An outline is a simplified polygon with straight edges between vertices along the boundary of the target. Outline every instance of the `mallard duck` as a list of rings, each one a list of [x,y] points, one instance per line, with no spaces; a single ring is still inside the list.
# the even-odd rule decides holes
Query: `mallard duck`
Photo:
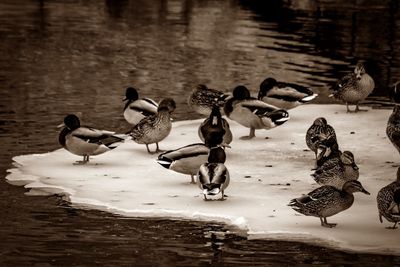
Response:
[[[73,114],[69,114],[64,119],[64,123],[58,126],[63,128],[59,135],[59,143],[68,151],[76,155],[83,156],[83,161],[78,161],[77,164],[84,164],[89,162],[89,156],[98,155],[113,149],[117,147],[125,139],[115,136],[115,132],[95,129],[87,126],[81,126],[79,118]]]
[[[327,139],[334,138],[336,141],[336,135],[335,131],[333,127],[327,123],[327,121],[324,117],[320,117],[316,119],[315,119],[313,123],[309,128],[306,133],[306,143],[310,150],[312,150],[317,156],[317,149],[319,142],[325,139]]]
[[[338,158],[340,157],[342,153],[339,149],[339,146],[335,138],[331,137],[331,138],[321,140],[318,144],[317,151],[316,162],[316,166],[317,168],[321,166],[326,162],[334,158]]]
[[[214,106],[223,107],[229,95],[217,90],[208,88],[207,85],[199,84],[191,93],[188,99],[188,105],[197,113],[208,116],[211,112]]]
[[[326,161],[319,167],[315,171],[312,175],[311,175],[318,184],[323,185],[329,185],[341,190],[345,182],[352,180],[357,180],[359,176],[359,169],[355,162],[353,153],[349,151],[345,151],[338,157],[332,158]]]
[[[239,139],[250,139],[255,137],[255,129],[270,129],[283,124],[289,119],[289,113],[285,110],[281,109],[251,97],[248,89],[244,86],[237,86],[233,91],[233,98],[228,99],[224,107],[225,114],[231,119],[248,128],[250,128],[249,136],[244,136]]]
[[[206,145],[210,147],[210,143],[213,146],[221,144],[219,143],[215,143],[215,136],[222,135],[222,144],[225,146],[230,144],[232,140],[232,133],[230,129],[229,123],[221,116],[220,109],[218,106],[214,106],[211,112],[209,117],[204,120],[199,127],[198,134],[200,138]]]
[[[200,167],[203,163],[207,162],[208,155],[211,149],[202,143],[196,143],[179,148],[174,150],[170,150],[163,153],[158,156],[157,162],[162,166],[168,169],[175,171],[179,173],[186,174],[191,176],[191,183],[195,183],[194,176],[197,174]]]
[[[332,186],[323,186],[318,188],[303,196],[291,200],[288,206],[290,206],[296,211],[307,216],[312,216],[319,217],[321,222],[321,226],[331,228],[336,226],[336,223],[328,223],[327,218],[345,210],[351,207],[354,201],[353,192],[361,192],[370,195],[370,193],[365,190],[359,181],[352,180],[345,183],[342,190],[339,190]]]
[[[159,147],[158,143],[164,139],[168,136],[171,130],[172,126],[170,114],[175,110],[176,106],[175,101],[170,98],[164,98],[160,103],[157,112],[157,114],[146,117],[140,121],[137,125],[134,126],[129,134],[136,143],[141,144],[145,144],[147,149],[148,153],[156,153],[161,151]],[[156,148],[155,152],[151,152],[148,145],[156,142]]]
[[[395,82],[394,87],[390,92],[391,93],[391,97],[395,104],[393,111],[388,120],[386,131],[386,133],[389,139],[394,146],[400,154],[400,89],[396,88],[399,82]]]
[[[133,126],[137,124],[144,118],[151,115],[155,115],[157,113],[158,105],[155,101],[149,98],[140,98],[136,89],[132,87],[128,87],[126,90],[126,98],[122,100],[127,102],[124,107],[124,112],[123,114],[126,121]]]
[[[365,99],[373,90],[375,86],[374,81],[370,75],[366,72],[363,64],[359,62],[356,66],[353,73],[350,73],[341,78],[333,88],[333,94],[329,95],[345,102],[347,108],[347,112],[351,112],[349,108],[349,104],[356,104],[355,112],[362,111],[359,107],[359,102]]]
[[[400,206],[399,208],[400,202],[400,166],[397,171],[397,180],[391,183],[380,189],[377,195],[377,204],[379,213],[379,217],[381,224],[383,221],[383,217],[388,221],[395,224],[391,227],[387,227],[389,228],[396,229],[397,222],[400,222]]]
[[[266,78],[260,85],[258,99],[263,101],[276,107],[288,110],[296,107],[302,104],[310,101],[319,96],[306,87],[291,83],[281,82],[276,81],[274,78]]]
[[[224,200],[224,191],[228,186],[230,181],[230,177],[229,172],[224,164],[226,159],[226,157],[224,149],[220,147],[215,147],[210,149],[208,161],[200,166],[198,171],[197,180],[198,185],[202,191],[204,196],[204,200],[207,200],[207,196],[212,196],[217,195],[221,192],[221,196],[220,200]]]

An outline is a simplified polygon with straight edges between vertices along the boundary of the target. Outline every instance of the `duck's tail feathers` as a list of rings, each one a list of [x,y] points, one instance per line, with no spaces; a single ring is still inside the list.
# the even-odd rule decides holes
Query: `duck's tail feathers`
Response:
[[[108,138],[102,140],[102,143],[110,149],[113,149],[117,147],[127,139],[125,139],[116,135],[114,135],[107,137]]]
[[[301,99],[299,102],[304,103],[308,102],[314,99],[319,95],[317,94],[313,94],[311,95],[310,95]]]
[[[164,167],[164,168],[169,169],[173,161],[173,160],[170,159],[166,157],[162,156],[161,156],[156,160],[157,162],[157,163]]]
[[[268,116],[276,125],[280,125],[284,123],[288,120],[290,119],[289,113],[285,110],[284,109],[280,109],[269,113]]]
[[[220,184],[210,183],[208,184],[203,184],[202,186],[203,190],[203,194],[206,195],[218,195],[216,194],[220,193]]]

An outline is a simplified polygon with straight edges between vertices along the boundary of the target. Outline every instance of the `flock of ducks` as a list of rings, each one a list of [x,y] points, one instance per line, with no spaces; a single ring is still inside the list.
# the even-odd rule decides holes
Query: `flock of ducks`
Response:
[[[288,110],[313,100],[318,95],[309,89],[299,85],[277,81],[272,78],[267,78],[260,85],[258,97],[251,97],[249,90],[244,85],[237,86],[232,93],[224,93],[199,84],[188,97],[188,104],[194,111],[207,117],[198,127],[198,134],[202,142],[187,145],[173,150],[163,151],[159,148],[159,143],[169,135],[172,128],[171,115],[177,106],[172,98],[163,98],[159,104],[148,98],[140,98],[136,89],[132,87],[127,88],[123,116],[133,128],[124,135],[80,125],[79,118],[72,114],[66,116],[59,137],[60,144],[70,152],[84,158],[76,164],[86,164],[90,157],[113,149],[128,138],[139,144],[145,144],[149,154],[158,153],[157,161],[161,166],[179,173],[190,175],[192,183],[197,183],[203,194],[205,201],[220,194],[220,200],[224,200],[226,196],[224,193],[230,182],[229,172],[225,165],[226,157],[225,150],[232,141],[233,137],[228,121],[222,117],[223,114],[250,130],[249,135],[239,138],[245,140],[254,139],[256,130],[273,128],[283,124],[290,119]],[[311,176],[320,187],[300,197],[291,200],[288,205],[296,211],[305,215],[319,217],[323,227],[333,227],[337,224],[327,223],[327,218],[351,207],[354,201],[354,191],[369,194],[358,180],[359,170],[351,151],[340,151],[334,128],[330,126],[324,117],[318,117],[306,132],[305,139],[307,145],[315,154],[314,172]],[[346,103],[347,112],[360,112],[359,102],[365,99],[374,89],[374,80],[366,73],[362,64],[358,63],[353,72],[340,79],[334,88],[332,96]],[[377,195],[378,210],[381,223],[383,217],[394,224],[391,228],[395,228],[400,219],[400,166],[397,175],[397,180],[382,188]],[[400,154],[400,91],[395,83],[392,94],[395,106],[387,124],[387,135]],[[349,104],[356,104],[355,111],[350,111]],[[149,145],[156,144],[156,149],[151,151]]]

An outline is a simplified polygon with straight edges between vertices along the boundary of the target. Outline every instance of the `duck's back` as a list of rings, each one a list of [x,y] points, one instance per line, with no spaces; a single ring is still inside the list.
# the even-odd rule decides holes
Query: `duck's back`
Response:
[[[377,203],[379,214],[379,216],[383,216],[384,217],[390,222],[395,222],[400,220],[399,216],[397,218],[392,215],[389,210],[388,210],[393,200],[393,196],[395,191],[400,189],[400,185],[399,183],[395,181],[387,185],[380,189],[377,195]]]

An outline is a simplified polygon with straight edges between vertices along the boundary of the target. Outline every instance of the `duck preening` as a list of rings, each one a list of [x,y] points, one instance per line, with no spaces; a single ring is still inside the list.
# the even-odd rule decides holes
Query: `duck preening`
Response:
[[[321,140],[318,144],[316,156],[316,166],[317,168],[321,166],[326,162],[332,159],[340,157],[340,155],[343,153],[339,150],[339,146],[336,139],[336,138],[331,137],[331,138]]]
[[[58,126],[63,128],[59,135],[59,143],[68,151],[76,155],[83,156],[83,161],[78,161],[77,164],[86,164],[89,160],[89,156],[98,155],[113,149],[117,147],[120,143],[124,141],[125,139],[115,135],[115,132],[95,129],[87,126],[81,126],[79,118],[73,114],[69,114],[64,119],[64,123]]]
[[[219,106],[214,106],[211,112],[209,117],[204,120],[199,127],[198,134],[201,140],[209,147],[211,147],[222,144],[224,146],[228,146],[232,141],[233,136],[228,122],[222,117]],[[222,138],[220,142],[214,139],[220,139],[220,135]]]
[[[168,136],[172,128],[171,117],[171,113],[175,110],[176,106],[175,101],[170,98],[162,99],[158,107],[157,114],[148,116],[143,119],[136,125],[132,129],[129,134],[136,143],[141,144],[145,144],[147,149],[148,153],[156,153],[161,151],[158,143],[164,139]],[[154,143],[156,144],[156,149],[154,152],[150,152],[149,145]]]
[[[305,137],[308,148],[314,152],[317,158],[317,150],[319,143],[323,140],[328,139],[332,139],[336,140],[336,135],[335,131],[333,127],[327,123],[327,121],[324,117],[320,117],[315,119],[313,123],[309,128],[306,133],[306,137]]]
[[[374,80],[372,78],[366,71],[363,64],[360,61],[355,67],[354,72],[346,75],[340,79],[332,89],[334,92],[330,95],[337,99],[344,101],[346,104],[347,112],[351,112],[349,108],[349,104],[356,104],[355,112],[362,111],[359,107],[359,102],[365,99],[373,90],[375,86]]]
[[[273,78],[266,78],[260,85],[258,96],[258,99],[263,101],[276,107],[288,110],[310,101],[317,97],[318,95],[308,88],[303,86],[291,83],[283,82],[279,82]]]
[[[149,98],[139,98],[139,95],[137,89],[133,87],[127,87],[125,95],[127,96],[122,100],[127,102],[124,107],[124,112],[123,114],[126,121],[133,126],[137,124],[144,118],[151,115],[155,115],[157,113],[158,105],[155,101]]]
[[[286,110],[277,108],[277,107],[251,97],[248,89],[244,86],[237,86],[233,91],[233,97],[227,100],[224,107],[224,110],[227,117],[250,129],[249,135],[241,137],[240,139],[250,139],[255,137],[255,129],[270,129],[283,124],[290,118],[289,114]]]
[[[354,201],[353,192],[361,192],[365,194],[370,195],[369,191],[366,191],[359,181],[352,180],[345,183],[342,190],[339,190],[332,186],[322,186],[298,198],[292,199],[288,205],[298,212],[307,216],[320,217],[321,226],[331,228],[336,226],[336,223],[328,223],[327,218],[345,210],[351,207]]]
[[[213,196],[217,195],[221,192],[221,196],[220,200],[224,200],[225,195],[224,194],[225,189],[228,187],[230,180],[230,176],[228,170],[224,164],[226,159],[226,155],[224,149],[220,147],[215,147],[210,149],[210,150],[207,162],[202,164],[199,168],[197,178],[197,183],[202,192],[204,196],[204,200],[208,200],[206,196]]]
[[[209,88],[205,85],[199,84],[191,93],[188,99],[188,105],[197,113],[208,116],[212,110],[213,106],[223,107],[229,95],[222,92],[218,90]]]
[[[391,227],[386,227],[389,229],[396,229],[397,222],[400,222],[400,166],[397,171],[397,179],[393,182],[387,185],[380,189],[377,195],[377,203],[379,214],[379,218],[381,223],[383,222],[383,218],[390,222],[395,224]]]

